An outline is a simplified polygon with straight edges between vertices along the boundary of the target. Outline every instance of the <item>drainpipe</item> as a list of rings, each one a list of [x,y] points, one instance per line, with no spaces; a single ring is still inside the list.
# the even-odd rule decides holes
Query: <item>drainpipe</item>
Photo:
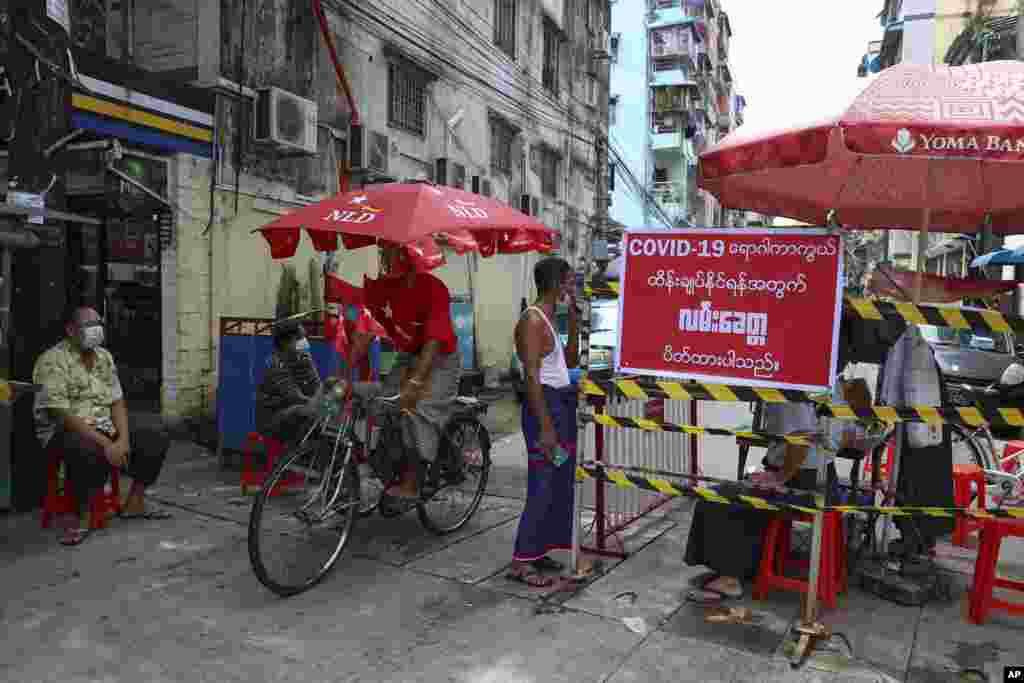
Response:
[[[338,57],[323,8],[320,0],[312,0],[312,6],[319,23],[323,39],[336,72],[339,90],[346,98],[351,113],[350,122],[351,126],[360,126],[360,119],[357,107],[347,77]],[[348,190],[350,177],[350,172],[346,165],[343,169],[339,169],[339,191],[344,192]]]

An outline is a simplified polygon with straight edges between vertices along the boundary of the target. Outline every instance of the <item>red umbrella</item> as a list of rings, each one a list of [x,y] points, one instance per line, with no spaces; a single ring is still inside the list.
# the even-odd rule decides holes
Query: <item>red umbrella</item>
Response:
[[[499,201],[455,188],[422,183],[392,183],[372,185],[357,191],[347,192],[284,216],[259,229],[269,243],[273,258],[287,258],[294,255],[300,239],[300,229],[306,229],[318,251],[332,251],[340,247],[354,249],[386,242],[404,245],[424,269],[433,269],[445,263],[438,241],[458,252],[478,251],[486,256],[497,253],[521,253],[525,251],[551,251],[553,231],[535,219]]]
[[[813,224],[824,224],[831,209],[840,224],[855,228],[928,229],[944,232],[976,232],[987,218],[995,233],[1024,233],[1024,193],[1019,190],[1024,173],[1024,62],[998,61],[959,67],[900,65],[884,70],[837,120],[769,134],[752,135],[739,131],[699,157],[698,185],[715,195],[727,207],[789,217]]]

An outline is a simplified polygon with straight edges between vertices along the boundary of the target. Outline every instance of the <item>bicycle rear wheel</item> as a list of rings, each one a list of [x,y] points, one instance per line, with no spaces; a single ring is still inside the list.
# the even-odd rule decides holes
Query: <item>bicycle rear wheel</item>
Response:
[[[248,551],[253,570],[261,583],[279,596],[286,597],[306,591],[324,579],[336,563],[348,543],[359,508],[359,475],[354,463],[346,461],[346,449],[336,449],[334,440],[310,439],[288,453],[279,463],[254,502],[250,515],[248,534]]]
[[[464,526],[478,509],[487,486],[491,461],[490,457],[491,443],[488,431],[477,418],[467,415],[461,415],[452,419],[445,428],[437,459],[427,470],[426,476],[429,482],[439,487],[438,492],[417,507],[418,518],[423,526],[437,535],[453,533]]]

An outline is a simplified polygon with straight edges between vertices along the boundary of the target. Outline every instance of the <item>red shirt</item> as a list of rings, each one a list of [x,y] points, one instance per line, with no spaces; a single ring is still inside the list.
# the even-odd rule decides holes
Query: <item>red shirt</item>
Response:
[[[365,283],[366,304],[375,317],[386,329],[399,350],[410,353],[418,353],[428,341],[437,341],[440,345],[440,353],[448,355],[456,351],[457,341],[451,317],[449,290],[441,280],[428,273],[417,273],[414,284],[407,287],[404,276],[373,280],[367,279]]]

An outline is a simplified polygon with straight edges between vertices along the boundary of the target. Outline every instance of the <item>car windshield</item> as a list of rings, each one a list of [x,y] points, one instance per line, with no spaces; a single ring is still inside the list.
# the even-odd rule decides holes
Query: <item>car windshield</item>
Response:
[[[977,350],[1003,354],[1011,353],[1006,335],[996,334],[990,336],[977,334],[971,331],[946,327],[940,327],[928,325],[921,325],[920,329],[925,340],[932,344],[947,347]]]

